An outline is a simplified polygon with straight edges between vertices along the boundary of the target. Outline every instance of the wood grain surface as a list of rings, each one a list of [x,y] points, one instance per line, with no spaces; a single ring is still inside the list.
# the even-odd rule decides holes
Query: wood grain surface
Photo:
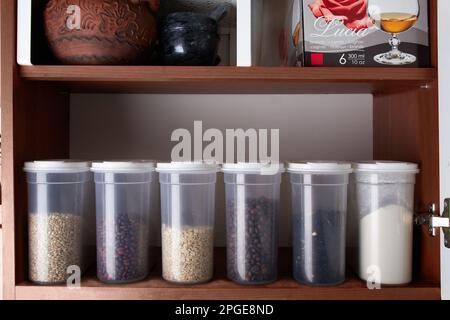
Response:
[[[439,174],[439,123],[437,93],[437,88],[434,84],[429,88],[394,94],[380,94],[374,96],[374,157],[379,160],[389,160],[406,161],[418,163],[421,171],[417,178],[415,197],[416,212],[427,212],[429,204],[433,203],[437,204],[437,212],[440,213]],[[426,279],[437,284],[440,282],[440,243],[439,236],[431,237],[428,233],[428,226],[415,228],[414,254],[415,252],[414,270],[416,279]]]
[[[437,79],[436,68],[402,68],[398,69],[388,68],[301,68],[241,67],[170,67],[148,66],[139,67],[131,66],[124,67],[114,66],[21,66],[20,73],[24,79],[36,81],[51,81],[60,86],[62,90],[73,92],[122,92],[177,93],[367,93],[406,90],[423,86]]]
[[[162,300],[256,300],[321,300],[325,299],[340,300],[364,300],[369,299],[398,300],[421,299],[427,300],[440,298],[440,289],[426,282],[417,282],[405,287],[386,287],[379,290],[369,290],[364,282],[358,279],[349,272],[346,283],[336,287],[309,287],[299,284],[293,280],[291,266],[291,250],[287,249],[280,250],[279,267],[280,278],[277,282],[262,286],[243,286],[230,282],[226,277],[225,249],[217,249],[215,253],[215,275],[213,281],[206,284],[194,286],[182,286],[169,283],[161,279],[161,266],[157,265],[149,278],[138,283],[122,285],[110,285],[103,284],[96,279],[94,267],[83,279],[80,289],[69,289],[64,286],[37,286],[27,282],[20,283],[17,288],[17,299],[24,299],[129,299]]]

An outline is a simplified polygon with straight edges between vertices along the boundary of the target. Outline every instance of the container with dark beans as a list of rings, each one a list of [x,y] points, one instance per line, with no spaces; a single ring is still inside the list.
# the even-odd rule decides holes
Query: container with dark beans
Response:
[[[225,174],[226,192],[227,246],[227,273],[230,280],[240,284],[266,284],[277,280],[278,236],[278,219],[280,187],[282,168],[278,165],[271,171],[265,171],[266,167],[262,164],[240,164],[225,164],[223,170]]]
[[[100,281],[107,283],[127,283],[139,281],[147,277],[152,266],[150,262],[154,260],[150,255],[152,251],[150,247],[151,215],[151,201],[154,201],[154,197],[151,193],[151,183],[154,173],[154,163],[143,161],[138,162],[102,162],[93,164],[93,170],[95,174],[96,194],[97,238],[97,275]]]
[[[337,285],[345,281],[345,254],[347,199],[347,192],[351,165],[346,163],[305,162],[303,163],[290,163],[289,168],[292,190],[293,236],[293,261],[294,277],[299,283],[314,286],[332,286]]]

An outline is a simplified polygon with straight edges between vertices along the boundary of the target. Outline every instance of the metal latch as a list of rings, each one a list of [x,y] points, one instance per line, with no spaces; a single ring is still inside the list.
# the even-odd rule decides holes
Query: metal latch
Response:
[[[444,234],[445,247],[450,248],[450,199],[445,199],[444,204],[444,208],[442,216],[436,215],[436,206],[434,203],[429,206],[429,211],[426,213],[420,213],[415,215],[415,225],[428,225],[429,230],[429,234],[434,237],[436,236],[437,229],[442,229]]]

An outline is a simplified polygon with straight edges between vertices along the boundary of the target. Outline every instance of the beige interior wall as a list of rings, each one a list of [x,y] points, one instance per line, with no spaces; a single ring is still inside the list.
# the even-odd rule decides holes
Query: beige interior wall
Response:
[[[179,128],[188,128],[192,133],[194,120],[203,120],[204,129],[217,128],[221,130],[228,128],[280,129],[280,150],[281,160],[305,159],[336,160],[353,160],[372,159],[373,140],[372,135],[372,95],[89,95],[85,94],[71,96],[71,158],[94,159],[131,159],[144,158],[170,160],[171,149],[175,145],[169,141],[173,130]],[[288,176],[285,176],[282,188],[282,208],[280,216],[280,243],[287,246],[290,242],[290,208]],[[220,176],[217,188],[216,244],[225,245],[223,180]]]

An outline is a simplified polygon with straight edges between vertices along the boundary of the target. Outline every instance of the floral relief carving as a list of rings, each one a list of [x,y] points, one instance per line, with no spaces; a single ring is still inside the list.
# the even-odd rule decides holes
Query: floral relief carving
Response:
[[[147,51],[152,48],[156,38],[156,22],[149,5],[145,2],[134,2],[130,0],[49,0],[45,13],[46,32],[50,45],[54,52],[56,57],[64,62],[68,62],[66,57],[69,49],[61,49],[63,45],[67,47],[71,44],[77,48],[77,52],[73,52],[71,56],[82,56],[85,61],[92,60],[88,51],[84,52],[79,51],[79,47],[84,44],[92,51],[91,56],[104,57],[108,56],[111,60],[119,60],[125,63],[133,63],[133,56],[137,57],[139,53],[133,51]],[[80,7],[80,30],[69,29],[66,23],[71,14],[67,9],[72,5]],[[118,53],[122,45],[122,56]],[[104,58],[101,63],[106,63]],[[107,47],[111,47],[109,53]],[[96,48],[103,46],[103,49]]]

